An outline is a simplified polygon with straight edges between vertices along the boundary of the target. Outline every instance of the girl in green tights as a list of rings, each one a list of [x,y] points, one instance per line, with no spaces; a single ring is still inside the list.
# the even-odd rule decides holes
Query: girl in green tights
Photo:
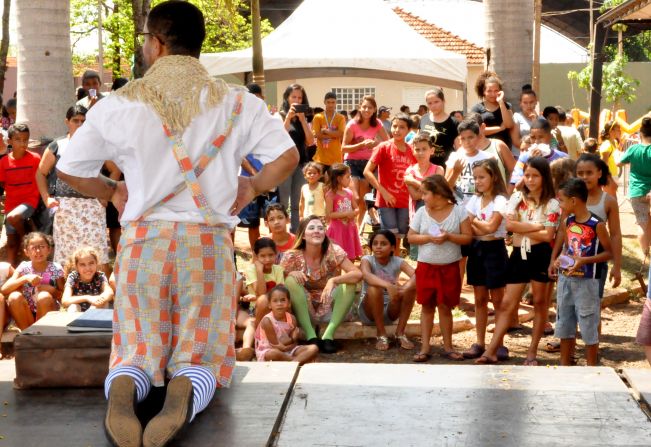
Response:
[[[318,344],[323,353],[333,353],[337,350],[334,340],[335,331],[349,311],[355,297],[355,286],[362,278],[362,273],[347,257],[346,252],[327,238],[325,226],[318,216],[312,215],[300,221],[294,248],[283,255],[281,265],[288,275],[285,284],[290,292],[292,307],[309,343]],[[329,322],[320,342],[311,321],[320,322]]]

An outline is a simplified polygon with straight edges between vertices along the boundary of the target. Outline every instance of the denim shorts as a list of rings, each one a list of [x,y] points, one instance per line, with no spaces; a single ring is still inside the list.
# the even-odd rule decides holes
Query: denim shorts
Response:
[[[365,312],[364,305],[364,300],[366,299],[366,295],[362,295],[358,307],[358,315],[360,322],[364,325],[368,325],[375,326],[375,321],[372,316],[368,316]],[[389,325],[394,324],[396,320],[390,319],[388,313],[388,307],[390,302],[390,298],[387,292],[385,290],[383,294],[384,306],[383,314],[384,320],[384,324]]]
[[[5,216],[5,226],[7,234],[16,234],[16,229],[8,222],[7,218],[8,216],[21,215],[23,222],[27,220],[35,213],[35,208],[27,204],[20,204]]]
[[[409,208],[378,208],[381,224],[381,228],[384,230],[388,230],[402,238],[406,235],[409,229]]]
[[[645,228],[649,220],[650,208],[650,204],[649,200],[647,196],[643,196],[639,197],[635,197],[630,199],[630,203],[633,210],[635,216],[636,222],[640,227]]]
[[[576,325],[580,328],[582,339],[586,345],[596,345],[599,341],[598,328],[600,320],[601,303],[599,297],[599,280],[590,278],[573,278],[561,274],[558,279],[557,290],[557,316],[555,328],[555,337],[562,339],[571,339],[576,337]]]
[[[347,159],[343,163],[350,168],[351,172],[351,177],[359,179],[366,180],[363,173],[367,163],[368,163],[368,160]]]

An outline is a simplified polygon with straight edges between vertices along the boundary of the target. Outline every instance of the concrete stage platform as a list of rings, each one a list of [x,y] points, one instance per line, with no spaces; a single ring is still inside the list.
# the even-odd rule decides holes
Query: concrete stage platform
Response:
[[[211,447],[215,446],[254,447],[269,445],[286,447],[319,446],[559,446],[650,446],[651,423],[633,396],[648,370],[625,370],[631,390],[611,368],[490,366],[459,365],[311,364],[298,369],[295,363],[238,363],[231,389],[219,390],[214,401],[174,446]],[[101,389],[14,390],[12,386],[14,361],[1,360],[0,368],[0,447],[104,447],[108,445],[103,432],[103,420],[106,403]]]
[[[373,364],[311,364],[301,368],[277,441],[278,446],[501,446],[651,446],[651,423],[618,375],[610,368],[572,367],[568,368],[507,366],[397,365]]]
[[[108,447],[103,430],[103,422],[106,406],[103,390],[98,388],[78,389],[14,390],[12,386],[15,374],[13,361],[1,360],[0,365],[0,429],[0,446],[21,447]],[[270,443],[277,428],[298,369],[298,363],[272,363],[240,362],[236,367],[231,388],[218,390],[215,398],[206,411],[199,415],[180,441],[173,444],[174,447],[207,447],[264,446]],[[153,408],[161,396],[151,396]]]

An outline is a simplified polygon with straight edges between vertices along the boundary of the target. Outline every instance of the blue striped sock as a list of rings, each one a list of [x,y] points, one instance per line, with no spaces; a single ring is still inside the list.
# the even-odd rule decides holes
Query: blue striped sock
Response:
[[[111,369],[105,380],[105,393],[106,399],[108,399],[110,387],[115,378],[121,375],[125,375],[133,378],[136,386],[136,394],[137,402],[142,402],[147,396],[151,388],[151,383],[148,377],[142,369],[131,366],[118,366],[118,367]]]
[[[193,411],[190,422],[194,419],[196,415],[202,411],[207,407],[214,396],[216,389],[217,382],[215,377],[211,370],[207,368],[199,366],[191,366],[180,369],[176,372],[173,377],[181,376],[185,376],[189,378],[193,386]]]

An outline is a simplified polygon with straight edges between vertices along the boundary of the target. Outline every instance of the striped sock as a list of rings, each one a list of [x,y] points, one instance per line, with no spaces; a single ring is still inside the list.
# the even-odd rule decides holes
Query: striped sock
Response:
[[[106,399],[108,399],[110,387],[115,378],[121,375],[125,375],[133,378],[136,388],[136,394],[137,402],[142,402],[147,396],[151,388],[150,380],[143,370],[139,368],[131,366],[118,366],[118,367],[111,369],[105,380],[105,393]]]
[[[179,370],[174,374],[173,378],[179,376],[185,376],[189,378],[193,386],[193,411],[190,422],[194,419],[196,415],[202,411],[207,407],[214,396],[216,389],[217,382],[213,373],[207,368],[199,366],[190,366]]]

